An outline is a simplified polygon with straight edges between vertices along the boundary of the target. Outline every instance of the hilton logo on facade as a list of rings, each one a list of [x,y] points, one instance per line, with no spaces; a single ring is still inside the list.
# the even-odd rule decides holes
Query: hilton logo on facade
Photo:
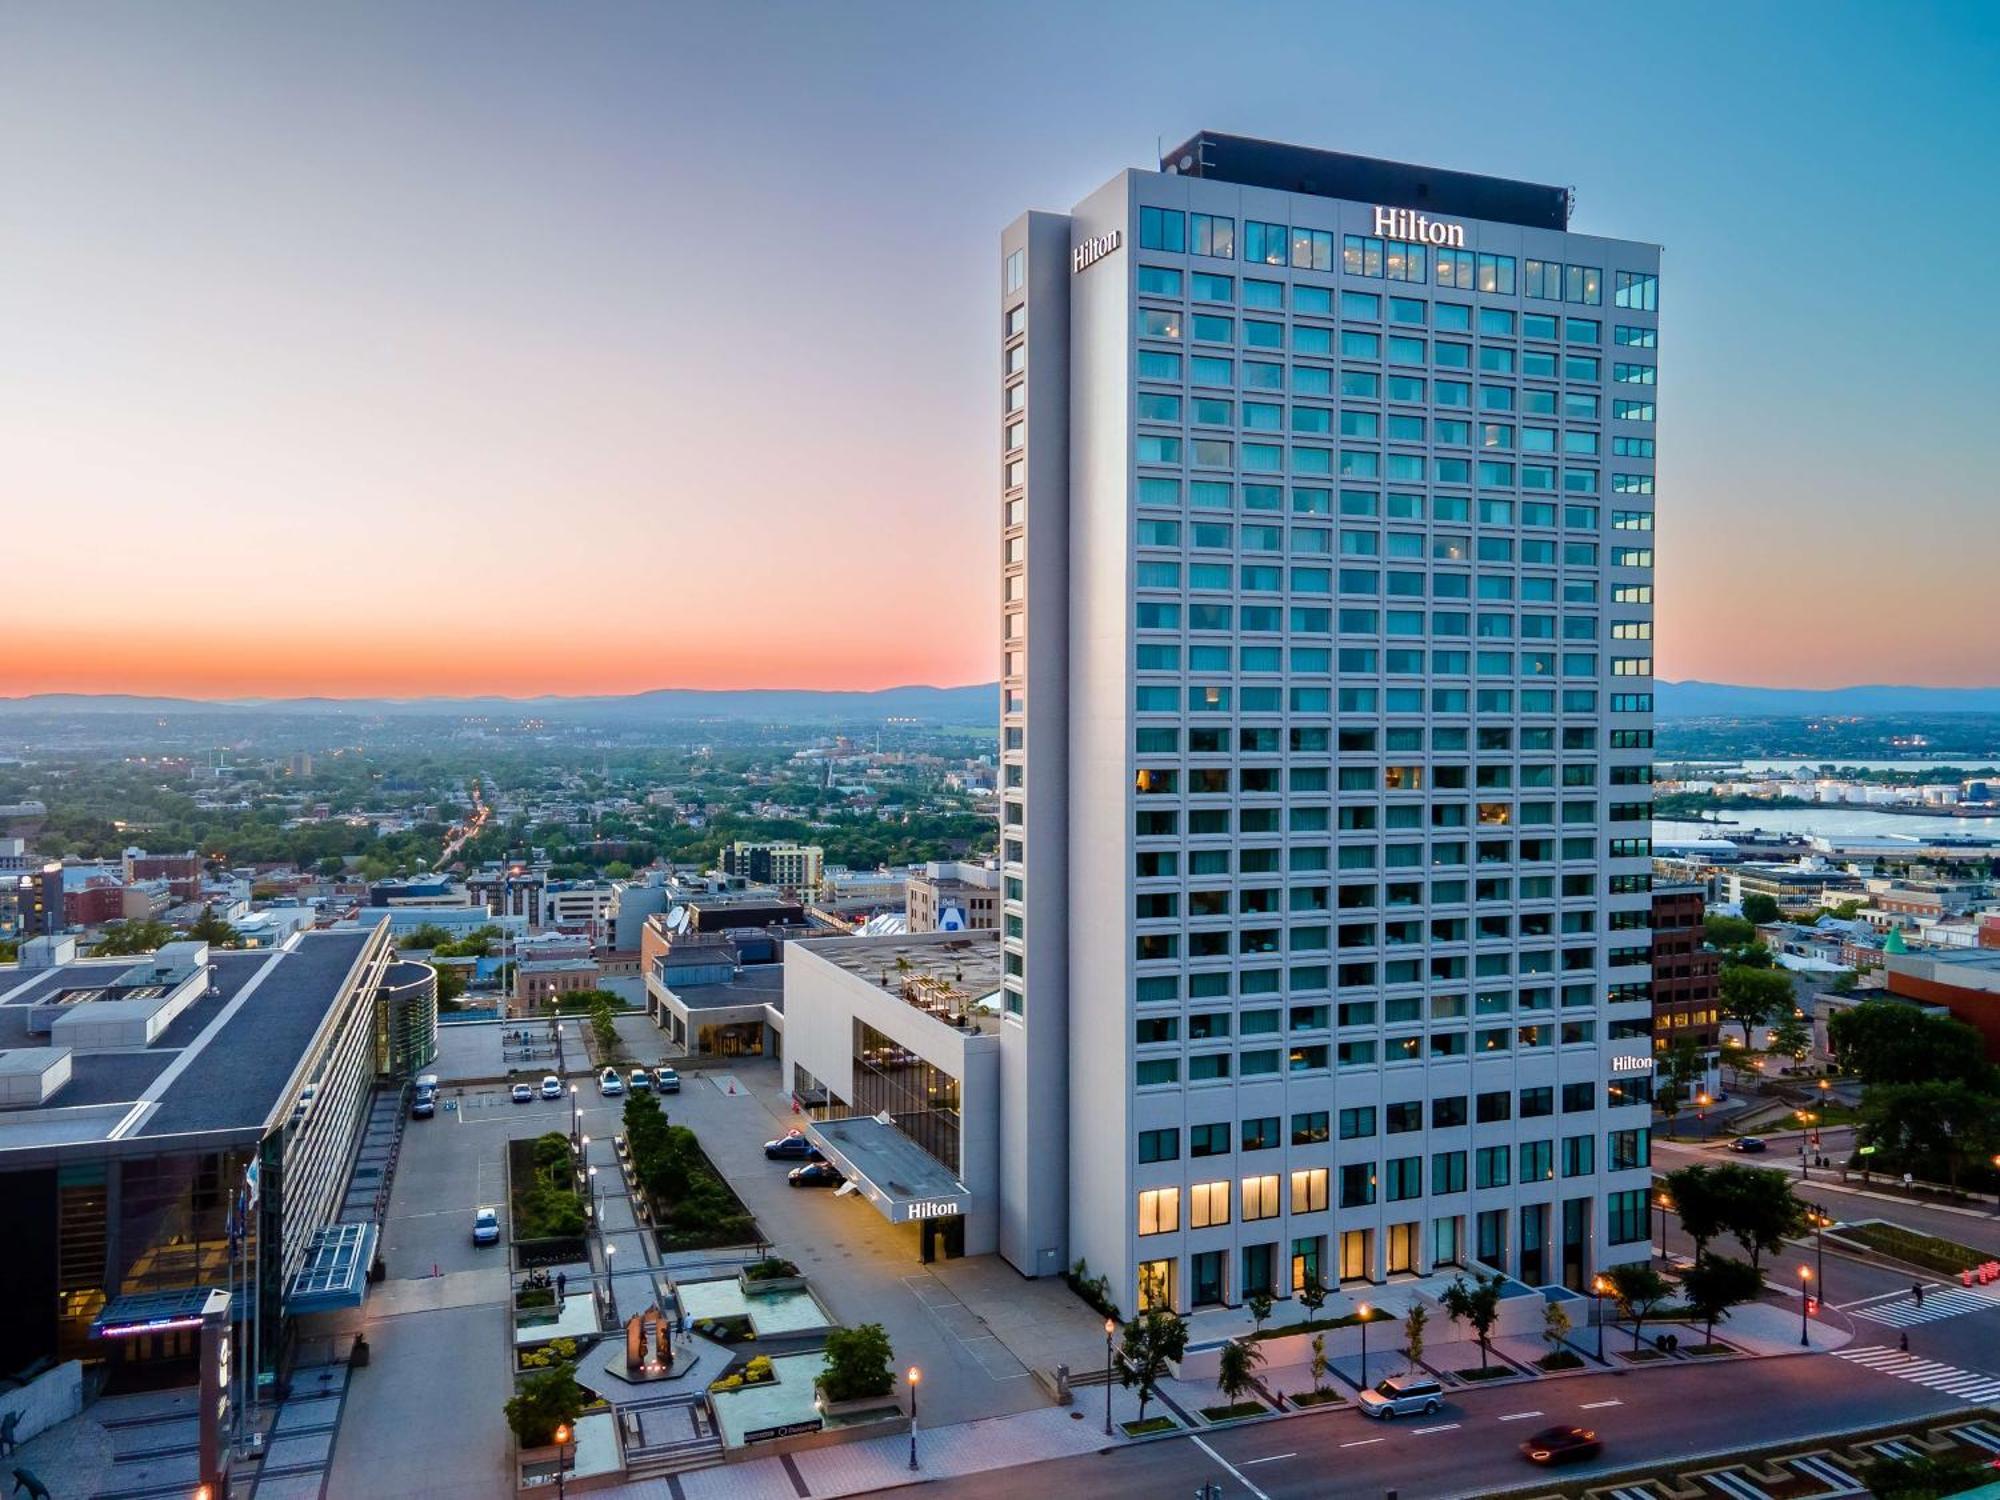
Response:
[[[1080,273],[1122,246],[1122,229],[1113,229],[1106,233],[1084,241],[1073,249],[1073,274]]]
[[[1374,231],[1377,235],[1441,247],[1462,248],[1465,242],[1463,226],[1430,220],[1425,216],[1406,209],[1378,207],[1374,208]]]
[[[1641,1056],[1617,1055],[1610,1060],[1613,1072],[1638,1071],[1651,1071],[1654,1066],[1653,1059]]]

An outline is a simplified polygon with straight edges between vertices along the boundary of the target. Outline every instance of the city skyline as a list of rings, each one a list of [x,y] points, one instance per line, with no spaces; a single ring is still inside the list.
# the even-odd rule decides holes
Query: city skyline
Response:
[[[829,12],[777,7],[718,15],[600,6],[585,18],[490,7],[275,18],[199,6],[164,15],[19,10],[0,21],[0,152],[8,174],[0,384],[17,419],[0,432],[0,489],[34,598],[0,689],[229,696],[607,693],[667,686],[864,688],[997,677],[995,487],[991,239],[1025,201],[1051,208],[1202,127],[1577,187],[1579,231],[1660,239],[1672,314],[1661,479],[1677,503],[1658,539],[1660,677],[1824,688],[1869,681],[1986,685],[2000,605],[1979,568],[1992,533],[1970,437],[1997,381],[1979,360],[1996,315],[1949,268],[1993,233],[2000,211],[1977,192],[1998,29],[1984,12],[1843,13],[1809,30],[1802,9],[1670,17],[1635,46],[1564,7],[1533,37],[1471,7],[1428,13],[1419,68],[1408,25],[1285,5],[1192,47],[1201,9],[1070,13],[1030,5],[998,18],[896,7]],[[1896,609],[1879,620],[1852,590],[1871,582]],[[1632,109],[1631,136],[1580,124]],[[1021,107],[966,111],[985,92]]]

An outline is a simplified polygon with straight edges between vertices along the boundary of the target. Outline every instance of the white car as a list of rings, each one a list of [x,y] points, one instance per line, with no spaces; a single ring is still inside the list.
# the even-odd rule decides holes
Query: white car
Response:
[[[542,1098],[551,1100],[561,1098],[563,1091],[562,1080],[556,1075],[546,1075],[541,1082],[540,1091]]]
[[[623,1094],[625,1090],[624,1084],[615,1068],[606,1068],[599,1079],[600,1094],[605,1097],[615,1097]]]
[[[534,1095],[532,1088],[526,1083],[519,1083],[512,1086],[509,1094],[513,1103],[523,1103],[532,1102]]]
[[[476,1209],[472,1235],[474,1245],[484,1245],[497,1243],[500,1236],[498,1213],[496,1208],[489,1206],[482,1206]]]

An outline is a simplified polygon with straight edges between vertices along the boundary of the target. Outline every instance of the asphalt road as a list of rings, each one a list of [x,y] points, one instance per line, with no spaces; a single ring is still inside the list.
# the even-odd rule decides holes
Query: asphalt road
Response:
[[[1866,1186],[1854,1175],[1843,1185],[1838,1169],[1809,1168],[1797,1190],[1802,1199],[1826,1204],[1836,1218],[1849,1221],[1882,1219],[2000,1255],[2000,1214],[1991,1210],[1966,1212],[1901,1197],[1894,1184],[1878,1177]],[[1771,1148],[1763,1154],[1737,1154],[1718,1146],[1653,1140],[1653,1167],[1659,1174],[1696,1161],[1728,1161],[1783,1170],[1796,1180],[1800,1175],[1795,1136],[1766,1136]],[[1835,1133],[1828,1132],[1823,1150],[1834,1156]]]
[[[1198,1434],[931,1484],[924,1493],[953,1500],[1019,1500],[1023,1496],[1155,1497],[1184,1493],[1205,1482],[1219,1483],[1221,1495],[1270,1500],[1396,1492],[1405,1500],[1446,1500],[1534,1482],[1537,1471],[1517,1453],[1521,1438],[1542,1426],[1563,1423],[1595,1427],[1606,1445],[1602,1460],[1562,1470],[1566,1477],[1609,1472],[1666,1459],[1690,1463],[1698,1457],[1948,1411],[1960,1405],[1954,1398],[1822,1354],[1591,1374],[1458,1392],[1437,1418],[1379,1425],[1348,1408]]]

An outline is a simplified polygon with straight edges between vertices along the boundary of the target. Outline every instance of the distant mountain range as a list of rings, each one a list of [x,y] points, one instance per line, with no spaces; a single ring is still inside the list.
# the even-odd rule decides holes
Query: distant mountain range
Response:
[[[0,699],[0,716],[118,713],[167,716],[237,712],[276,715],[325,714],[358,717],[446,715],[578,719],[623,725],[716,718],[783,723],[842,722],[898,718],[966,725],[998,722],[999,686],[995,683],[952,687],[910,685],[870,691],[657,689],[628,695],[382,699],[310,697],[281,699],[206,700],[114,694],[40,694]]]
[[[632,726],[653,722],[715,718],[777,723],[853,722],[897,718],[961,725],[996,723],[999,703],[998,683],[950,687],[915,685],[868,691],[658,689],[629,695],[386,699],[295,698],[217,701],[110,694],[43,694],[0,699],[0,716],[122,713],[166,716],[233,712],[366,717],[427,715],[520,717],[524,715]],[[1665,718],[1809,716],[1824,714],[2000,714],[2000,689],[1875,685],[1822,690],[1661,681],[1656,686],[1657,710]]]

